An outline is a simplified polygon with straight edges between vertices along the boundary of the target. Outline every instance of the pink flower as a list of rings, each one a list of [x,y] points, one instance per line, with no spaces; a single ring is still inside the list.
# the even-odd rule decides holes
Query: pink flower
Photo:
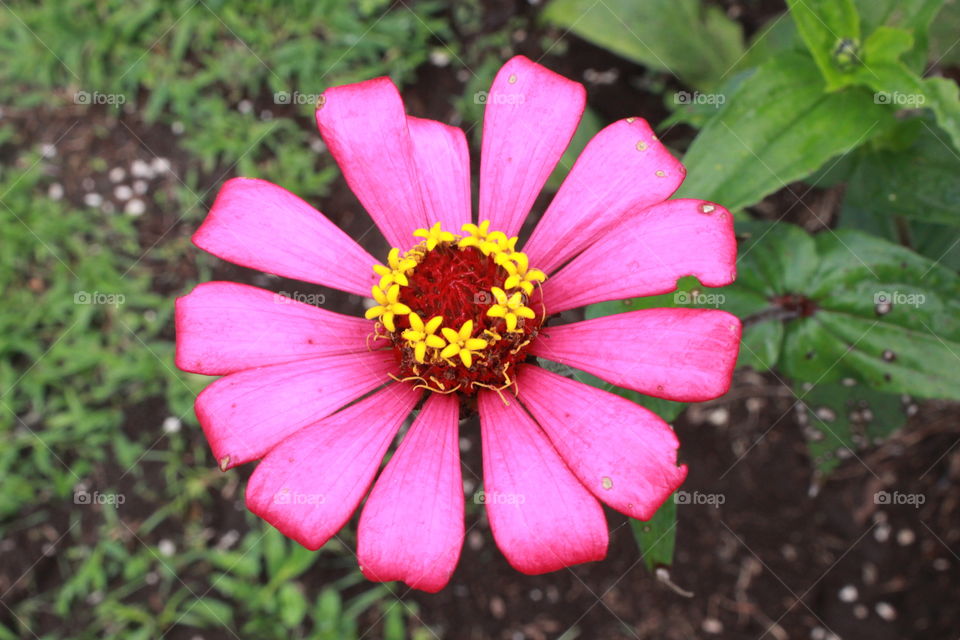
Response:
[[[481,424],[485,506],[495,540],[510,563],[523,573],[536,574],[605,557],[609,538],[601,501],[633,518],[648,519],[686,477],[686,466],[676,466],[677,440],[669,424],[635,403],[531,364],[534,356],[589,372],[615,385],[675,401],[706,401],[727,392],[738,351],[741,323],[723,310],[653,309],[546,327],[545,317],[596,302],[667,293],[681,276],[694,275],[706,286],[724,286],[734,281],[736,248],[731,214],[719,205],[697,200],[668,200],[683,180],[684,168],[660,143],[645,120],[630,117],[605,127],[586,147],[520,253],[515,236],[576,129],[585,104],[584,88],[518,55],[501,68],[487,97],[480,170],[479,222],[472,225],[468,146],[461,129],[407,115],[396,87],[386,77],[327,90],[315,114],[321,134],[352,189],[394,249],[383,266],[318,211],[277,185],[241,177],[225,183],[208,217],[193,238],[198,247],[234,263],[376,299],[365,319],[341,315],[243,284],[207,282],[176,302],[177,364],[184,371],[221,376],[198,397],[195,410],[222,470],[261,458],[245,492],[248,508],[309,549],[318,549],[343,527],[373,484],[359,521],[357,554],[363,573],[372,580],[400,580],[428,592],[445,586],[456,566],[464,537],[464,501],[458,430],[459,416],[477,406]],[[376,482],[377,470],[401,426],[423,400],[412,425]]]

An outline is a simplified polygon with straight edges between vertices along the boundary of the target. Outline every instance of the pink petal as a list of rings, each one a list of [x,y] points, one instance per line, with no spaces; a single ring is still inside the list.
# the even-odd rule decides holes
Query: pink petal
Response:
[[[515,569],[528,574],[540,574],[583,562],[599,560],[606,556],[608,538],[605,517],[599,503],[572,474],[542,431],[518,403],[513,402],[507,407],[497,393],[484,391],[478,395],[481,423],[485,502],[491,528],[498,546]]]
[[[509,236],[517,235],[537,196],[571,140],[585,107],[585,91],[582,85],[564,78],[522,56],[515,56],[504,65],[498,73],[487,97],[483,126],[479,207],[479,220],[491,219],[491,228],[502,231]]]
[[[375,277],[371,268],[377,261],[321,213],[295,195],[274,184],[259,179],[233,178],[223,185],[209,214],[193,237],[193,242],[199,247],[223,259],[247,267],[295,279],[332,287],[367,297]]]
[[[325,92],[316,112],[316,118],[321,135],[341,169],[348,184],[392,246],[407,249],[414,244],[413,230],[429,226],[421,193],[417,167],[403,103],[397,88],[389,78],[383,77],[362,82],[331,88]]]
[[[718,287],[730,284],[736,277],[736,244],[732,215],[721,206],[698,200],[679,199],[663,202],[616,226],[543,284],[544,304],[551,314],[597,302],[662,294],[673,291],[680,276],[696,275],[704,286]]]
[[[442,223],[442,229],[458,232],[463,225],[471,221],[470,160],[466,137],[461,129],[435,121],[408,116],[407,121],[413,143],[414,154],[419,172],[427,217],[431,224],[438,221]]]
[[[738,318],[724,311],[705,309],[679,309],[671,308],[633,311],[560,326],[546,328],[530,347],[534,355],[584,370],[602,378],[613,384],[656,397],[687,402],[705,401],[722,395],[728,391],[739,348],[741,326]]]
[[[192,292],[176,300],[176,366],[184,371],[212,375],[220,375],[254,367],[282,363],[316,356],[366,351],[377,345],[370,337],[374,331],[374,322],[324,310],[259,288],[228,282],[208,282],[197,286]]]
[[[637,117],[614,122],[602,130],[587,144],[522,251],[529,255],[531,264],[547,272],[554,270],[596,240],[613,226],[634,212],[666,200],[680,185],[685,175],[684,167],[658,140],[646,121]]]
[[[302,428],[327,416],[345,405],[389,381],[389,373],[396,370],[396,360],[391,350],[317,357],[305,360],[242,371],[221,378],[210,385],[198,396],[195,405],[196,413],[217,461],[223,470],[261,457],[278,443]]]
[[[561,456],[576,476],[596,497],[630,517],[648,520],[686,477],[686,466],[676,467],[678,441],[671,427],[654,413],[626,399],[534,366],[524,365],[518,377],[519,398],[546,433]]]
[[[413,588],[435,593],[447,584],[457,565],[464,537],[464,498],[460,465],[458,432],[459,402],[456,397],[431,393],[422,410],[376,483],[363,509],[358,528],[358,559],[363,573],[368,579],[380,581],[402,580]]]
[[[300,431],[277,445],[257,467],[250,479],[246,492],[247,507],[291,538],[312,550],[318,549],[343,527],[362,499],[374,477],[383,457],[401,425],[417,403],[421,393],[406,384],[392,384],[370,397]]]

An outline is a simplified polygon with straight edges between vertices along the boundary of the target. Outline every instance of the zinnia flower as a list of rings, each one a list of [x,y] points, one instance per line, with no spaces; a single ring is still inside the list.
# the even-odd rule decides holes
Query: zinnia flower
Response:
[[[544,324],[549,316],[601,301],[662,294],[675,289],[678,278],[693,274],[707,287],[734,281],[736,248],[731,214],[718,204],[688,199],[668,200],[683,180],[684,168],[660,143],[645,120],[630,117],[607,126],[588,143],[521,251],[516,237],[538,194],[570,141],[586,105],[584,88],[519,55],[502,66],[487,96],[481,155],[478,218],[472,218],[468,145],[461,129],[406,115],[397,87],[386,77],[329,89],[318,102],[316,116],[321,134],[351,188],[393,248],[382,265],[316,209],[277,185],[247,177],[227,181],[193,240],[197,246],[227,261],[375,299],[364,319],[338,314],[257,288],[223,281],[202,284],[176,302],[177,364],[184,371],[221,376],[196,399],[196,413],[222,470],[262,458],[245,491],[248,508],[309,549],[320,548],[345,525],[371,487],[358,524],[358,560],[364,575],[373,580],[400,580],[427,592],[442,589],[455,569],[464,538],[464,500],[457,427],[461,416],[478,409],[482,443],[483,500],[496,543],[514,568],[531,575],[605,557],[609,535],[601,502],[633,518],[648,519],[686,477],[686,466],[676,464],[678,441],[669,425],[642,406],[535,365],[537,357],[591,373],[613,384],[672,401],[706,401],[727,392],[738,351],[741,326],[736,317],[719,310],[687,308],[649,309],[554,326]],[[380,464],[404,422],[414,412],[412,425],[374,484]]]

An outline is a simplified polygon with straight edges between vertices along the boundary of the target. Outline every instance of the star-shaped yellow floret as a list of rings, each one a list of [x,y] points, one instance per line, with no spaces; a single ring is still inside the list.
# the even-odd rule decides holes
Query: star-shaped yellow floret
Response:
[[[364,314],[367,319],[379,318],[385,328],[390,332],[397,331],[394,320],[396,315],[406,315],[411,313],[410,307],[403,303],[399,302],[400,284],[394,284],[385,292],[378,286],[372,286],[372,295],[378,304],[368,309]]]
[[[483,339],[471,337],[474,324],[472,320],[466,320],[458,331],[444,326],[441,331],[448,344],[440,353],[441,358],[448,359],[458,355],[464,366],[469,368],[472,364],[472,359],[476,352],[486,347],[488,343]]]
[[[505,282],[503,289],[508,291],[519,287],[528,297],[532,294],[534,287],[534,282],[543,282],[546,278],[546,274],[537,269],[529,269],[529,260],[527,254],[520,252],[498,254],[495,259],[496,263],[509,273],[508,277]]]
[[[506,328],[508,332],[517,332],[518,317],[529,319],[533,319],[537,316],[533,310],[525,306],[525,299],[521,292],[515,292],[512,296],[508,296],[505,291],[497,287],[492,287],[491,291],[496,302],[487,311],[487,316],[503,318],[506,324]]]
[[[386,291],[394,283],[404,286],[409,286],[407,275],[413,268],[417,266],[417,260],[408,256],[400,257],[398,248],[392,248],[388,255],[388,266],[379,265],[379,264],[373,266],[373,271],[382,277],[379,284],[380,289]]]
[[[446,346],[445,339],[435,334],[444,320],[441,316],[435,316],[425,323],[414,311],[407,316],[411,327],[403,331],[402,336],[414,350],[414,354],[416,361],[422,364],[426,361],[427,348],[441,349]]]
[[[513,251],[518,241],[517,237],[508,238],[504,233],[499,231],[489,232],[490,220],[484,220],[478,225],[469,223],[462,226],[462,230],[470,234],[458,241],[458,246],[462,249],[469,247],[476,247],[485,255],[497,254],[507,251]]]
[[[415,230],[412,234],[416,237],[420,237],[425,239],[426,247],[428,251],[433,250],[440,242],[452,242],[457,238],[453,233],[441,230],[441,223],[438,222],[428,229],[423,228]]]

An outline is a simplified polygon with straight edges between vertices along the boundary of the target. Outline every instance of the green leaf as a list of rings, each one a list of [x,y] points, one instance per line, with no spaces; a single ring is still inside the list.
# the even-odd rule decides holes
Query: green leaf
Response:
[[[557,191],[586,145],[605,125],[602,119],[592,108],[587,107],[571,141],[547,182],[546,189]]]
[[[934,16],[941,12],[934,26],[941,23],[947,10],[940,12],[945,0],[855,0],[864,33],[871,33],[881,25],[906,30],[913,35],[914,45],[906,58],[907,65],[916,72],[922,72],[927,61],[927,32]],[[951,33],[950,44],[956,42],[956,27]]]
[[[960,199],[960,156],[951,148],[943,135],[921,119],[913,119],[920,128],[910,127],[915,138],[905,149],[883,148],[864,152],[848,184],[844,202],[844,213],[850,208],[866,211],[887,219],[898,215],[921,221],[960,225],[960,210],[956,207]]]
[[[937,4],[942,5],[942,9],[936,15],[936,19],[932,21],[929,30],[930,49],[929,59],[940,65],[948,66],[960,64],[960,45],[957,41],[957,34],[960,30],[960,0],[949,0],[945,3],[941,0]],[[927,58],[923,57],[925,63]]]
[[[960,89],[954,81],[941,77],[921,78],[903,62],[898,59],[913,47],[913,39],[909,32],[887,27],[879,27],[870,37],[864,48],[865,64],[850,76],[851,80],[875,90],[874,101],[879,104],[888,105],[898,108],[929,108],[936,118],[938,125],[946,131],[956,149],[960,150]]]
[[[668,566],[672,564],[676,538],[677,516],[677,504],[673,493],[647,522],[631,519],[631,524],[635,539],[643,555],[644,562],[648,570],[652,570],[658,566]]]
[[[744,52],[742,26],[728,18],[718,7],[704,5],[698,0],[608,0],[599,3],[592,0],[553,0],[544,11],[544,17],[583,38],[618,55],[653,69],[670,72],[690,86],[707,89],[716,85],[732,68]]]
[[[826,81],[828,91],[844,87],[848,73],[860,63],[859,49],[860,39],[860,28],[859,15],[852,0],[788,0],[787,4],[800,34]]]
[[[769,61],[743,83],[714,118],[709,121],[692,143],[684,158],[688,176],[677,195],[714,200],[733,210],[752,205],[791,182],[806,177],[835,156],[848,152],[882,131],[893,122],[893,115],[886,107],[876,104],[870,92],[860,88],[850,88],[840,92],[826,93],[823,80],[813,61],[803,53],[787,52]]]
[[[801,391],[797,394],[806,407],[808,420],[807,441],[811,457],[821,477],[825,477],[846,457],[869,444],[875,444],[906,423],[906,415],[903,403],[898,395],[879,392],[865,385],[821,384],[807,391]]]
[[[276,596],[280,618],[286,628],[294,628],[298,627],[305,617],[309,606],[302,589],[299,585],[293,582],[289,582],[282,585],[277,592]]]
[[[765,296],[769,305],[767,322],[784,322],[783,348],[779,363],[784,373],[795,380],[822,384],[852,378],[865,382],[877,391],[912,394],[923,397],[960,398],[960,287],[960,277],[952,271],[903,247],[856,231],[826,231],[811,239],[790,224],[750,224],[751,235],[740,246],[739,281],[724,291],[742,287]]]

